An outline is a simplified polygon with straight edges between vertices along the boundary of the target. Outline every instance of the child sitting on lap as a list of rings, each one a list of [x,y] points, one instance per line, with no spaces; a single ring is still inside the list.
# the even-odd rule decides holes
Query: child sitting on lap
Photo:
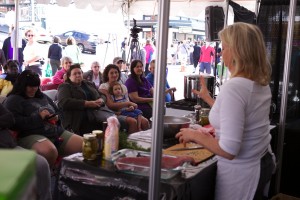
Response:
[[[141,110],[137,109],[133,106],[128,106],[130,107],[125,107],[115,113],[119,115],[122,115],[130,117],[137,119],[137,124],[139,132],[140,131],[142,130],[141,126],[141,122],[143,117],[142,114],[143,114]],[[120,83],[116,83],[108,89],[114,102],[128,102],[129,100],[127,96],[123,94],[123,90],[121,85]]]

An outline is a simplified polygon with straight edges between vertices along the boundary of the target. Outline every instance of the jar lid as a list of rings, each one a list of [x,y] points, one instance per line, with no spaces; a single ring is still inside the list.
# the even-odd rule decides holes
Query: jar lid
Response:
[[[95,134],[87,133],[89,134],[84,134],[83,137],[85,139],[95,139],[96,137],[96,135]]]
[[[196,110],[200,110],[201,109],[201,105],[195,105],[194,108]]]

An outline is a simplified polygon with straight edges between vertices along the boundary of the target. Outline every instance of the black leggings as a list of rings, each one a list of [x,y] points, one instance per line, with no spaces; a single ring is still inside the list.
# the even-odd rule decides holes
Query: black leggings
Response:
[[[272,159],[272,155],[268,152],[261,158],[261,165],[260,163],[261,168],[260,173],[260,177],[258,185],[254,198],[254,200],[261,200],[266,199],[263,194],[266,184],[270,181],[272,176],[272,172],[275,166]]]

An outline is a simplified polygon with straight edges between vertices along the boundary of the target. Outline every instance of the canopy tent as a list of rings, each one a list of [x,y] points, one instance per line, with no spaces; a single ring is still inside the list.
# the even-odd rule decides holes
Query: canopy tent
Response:
[[[158,14],[158,0],[96,0],[36,0],[36,3],[41,4],[55,4],[66,7],[73,3],[77,8],[83,9],[89,6],[91,6],[94,10],[99,11],[106,7],[110,12],[114,12],[120,9],[122,10],[124,14],[135,15],[135,14],[154,15]],[[185,16],[196,17],[208,6],[225,6],[226,1],[222,0],[215,0],[211,1],[205,0],[171,0],[170,7],[170,15],[174,16],[179,14]],[[250,10],[254,11],[255,5],[256,0],[238,0],[234,2]]]
[[[84,8],[89,5],[96,10],[100,10],[106,7],[111,12],[120,9],[129,16],[134,14],[136,12],[140,12],[144,14],[154,15],[158,14],[159,18],[158,23],[158,36],[157,49],[167,49],[166,38],[168,31],[167,26],[170,14],[175,13],[184,13],[192,16],[202,12],[207,6],[213,5],[217,5],[226,7],[226,13],[225,17],[227,18],[228,14],[228,0],[214,0],[210,1],[204,0],[173,0],[171,1],[159,0],[95,0],[36,0],[36,2],[41,4],[56,3],[60,6],[67,6],[73,2],[77,8]],[[161,52],[157,57],[157,68],[155,76],[158,77],[155,81],[157,88],[154,94],[153,117],[153,133],[151,158],[151,166],[149,188],[149,199],[157,199],[158,195],[160,175],[160,160],[162,151],[162,147],[164,98],[159,98],[164,96],[164,84],[166,75],[165,65],[167,55],[165,51],[159,51]],[[293,27],[295,12],[296,0],[290,0],[290,15],[288,28],[287,47],[285,58],[284,74],[282,102],[279,126],[280,129],[278,134],[279,136],[278,142],[279,160],[279,171],[278,175],[280,180],[280,174],[281,162],[284,134],[284,129],[286,112],[288,79],[290,64],[291,41],[293,37]],[[253,11],[257,11],[257,4],[261,0],[240,0],[235,2]],[[16,30],[18,30],[18,10],[19,0],[16,0]],[[15,34],[15,41],[18,41],[18,34]],[[14,55],[17,55],[17,48],[14,48]],[[277,181],[277,191],[278,193],[279,186]]]

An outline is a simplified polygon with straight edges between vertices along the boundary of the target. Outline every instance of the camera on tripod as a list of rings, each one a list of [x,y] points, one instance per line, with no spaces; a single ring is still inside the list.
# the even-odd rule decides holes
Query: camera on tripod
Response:
[[[143,29],[142,28],[137,26],[136,24],[136,20],[134,18],[133,20],[134,24],[132,28],[129,30],[131,30],[131,34],[130,35],[133,39],[131,40],[136,41],[138,40],[138,33],[142,31]]]

